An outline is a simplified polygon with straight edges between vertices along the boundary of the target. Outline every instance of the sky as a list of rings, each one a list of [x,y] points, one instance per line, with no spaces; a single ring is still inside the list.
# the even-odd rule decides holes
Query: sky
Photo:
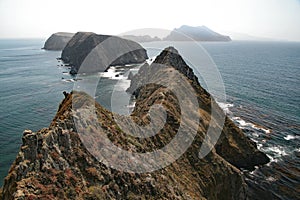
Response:
[[[283,40],[300,41],[300,0],[186,0],[182,1],[158,0],[104,0],[83,0],[79,1],[75,0],[0,0],[0,38],[46,38],[55,32],[66,32],[89,31],[101,34],[113,34],[117,35],[132,30],[146,28],[155,28],[171,30],[179,27],[184,24],[194,26],[199,26],[204,25],[219,33],[225,33],[229,32],[240,33],[244,33],[253,36]]]

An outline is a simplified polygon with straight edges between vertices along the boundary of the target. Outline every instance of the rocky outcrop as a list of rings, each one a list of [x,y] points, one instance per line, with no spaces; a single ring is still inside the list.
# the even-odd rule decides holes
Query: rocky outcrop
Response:
[[[64,49],[64,48],[72,37],[73,37],[74,33],[60,32],[59,32],[51,35],[46,41],[44,45],[43,49],[48,50],[53,50],[60,51]]]
[[[105,142],[102,138],[108,138],[117,147],[133,153],[141,153],[152,152],[165,146],[175,137],[182,122],[181,117],[181,109],[175,95],[166,88],[158,84],[148,84],[143,86],[135,93],[136,99],[136,105],[130,117],[120,116],[121,121],[117,124],[115,120],[119,115],[110,112],[97,103],[93,98],[82,92],[74,92],[67,94],[50,126],[37,132],[25,131],[23,135],[23,144],[5,180],[3,191],[4,199],[126,199],[247,199],[247,186],[239,168],[244,167],[248,168],[268,162],[268,158],[256,149],[255,145],[227,118],[220,138],[216,147],[206,157],[199,159],[199,151],[206,133],[209,121],[213,120],[210,113],[210,105],[214,103],[210,96],[200,85],[191,68],[187,66],[174,48],[168,48],[159,55],[153,63],[161,64],[158,68],[154,64],[150,66],[145,64],[132,79],[131,91],[146,79],[154,79],[160,76],[168,82],[174,72],[178,71],[188,77],[189,82],[196,92],[200,110],[193,110],[194,115],[202,115],[199,124],[188,121],[190,129],[183,132],[184,140],[190,138],[192,127],[196,127],[193,141],[186,151],[170,165],[152,172],[138,173],[131,171],[116,170],[113,165],[106,165],[95,157],[90,148],[96,146],[101,151]],[[149,124],[149,107],[154,104],[159,104],[167,109],[166,123],[155,136],[143,138],[134,137],[119,127],[129,123],[130,119],[143,126]],[[137,160],[133,163],[126,160],[122,154],[115,153],[108,158],[120,161],[125,168],[132,165],[138,164],[138,166],[155,165],[152,160]],[[79,126],[75,123],[84,116],[89,119]],[[150,119],[155,121],[162,116],[152,115]],[[218,115],[224,115],[223,111],[218,107]],[[172,150],[177,151],[177,146]],[[105,149],[104,154],[110,149]]]
[[[208,118],[209,118],[211,110],[211,103],[217,108],[218,115],[220,116],[224,115],[224,113],[207,91],[200,86],[198,79],[194,74],[192,69],[188,66],[179,54],[177,50],[172,47],[169,47],[164,50],[155,60],[152,65],[145,64],[141,68],[138,74],[131,78],[131,84],[127,91],[133,94],[141,103],[140,99],[147,99],[147,97],[140,94],[141,89],[146,90],[143,86],[146,82],[158,82],[155,77],[161,77],[162,73],[166,77],[173,77],[169,75],[169,68],[174,68],[188,78],[197,94],[198,101],[201,109],[200,113]],[[270,162],[269,158],[263,153],[257,150],[255,143],[245,136],[246,135],[225,115],[225,121],[220,139],[219,140],[215,147],[216,152],[227,161],[238,168],[242,168],[250,170],[253,170],[255,166]],[[149,86],[149,90],[152,90],[151,94],[152,98],[159,98],[154,96],[153,86]],[[143,105],[136,104],[136,110],[139,108],[143,108],[147,107],[147,104]],[[171,79],[165,82],[170,82],[173,80]]]
[[[120,38],[116,36],[104,35],[98,35],[94,33],[88,32],[78,32],[72,38],[62,52],[61,58],[64,62],[71,65],[71,74],[82,73],[87,73],[102,72],[106,70],[109,66],[116,65],[121,65],[137,63],[141,63],[145,61],[148,57],[145,49],[136,42]]]
[[[164,38],[164,40],[169,41],[231,41],[231,39],[229,36],[225,36],[215,32],[205,26],[191,27],[193,26],[191,26],[184,25],[177,29],[175,28],[168,36]]]

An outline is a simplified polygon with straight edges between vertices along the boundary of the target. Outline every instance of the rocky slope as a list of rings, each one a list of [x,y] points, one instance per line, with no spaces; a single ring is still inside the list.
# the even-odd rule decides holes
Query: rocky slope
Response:
[[[205,26],[191,27],[193,26],[190,26],[184,25],[177,29],[175,28],[168,36],[164,38],[164,40],[169,41],[192,41],[190,40],[197,41],[231,41],[231,39],[229,36],[225,36],[215,32]]]
[[[3,191],[3,199],[136,199],[247,199],[247,186],[239,168],[252,168],[256,165],[266,164],[269,160],[265,155],[257,150],[254,144],[227,118],[220,138],[216,146],[206,157],[199,159],[198,153],[210,121],[218,121],[211,117],[210,105],[215,103],[210,96],[200,85],[197,78],[179,55],[175,49],[169,47],[159,55],[151,66],[145,64],[133,78],[129,91],[131,92],[146,80],[155,79],[160,75],[167,83],[174,72],[179,72],[190,79],[187,79],[196,92],[199,105],[199,109],[194,111],[194,115],[202,115],[199,124],[188,121],[190,129],[183,132],[183,141],[191,136],[192,127],[196,127],[196,132],[194,140],[185,152],[174,162],[170,165],[152,172],[140,173],[129,171],[116,170],[113,165],[106,165],[96,159],[90,147],[97,147],[100,152],[105,144],[103,137],[107,137],[116,146],[129,152],[138,153],[152,152],[165,146],[174,138],[183,122],[181,118],[181,109],[178,104],[178,98],[166,88],[156,84],[145,84],[134,93],[137,103],[130,117],[119,116],[110,112],[95,102],[93,98],[82,92],[73,92],[67,95],[60,105],[59,109],[50,126],[37,132],[25,131],[23,135],[23,142],[20,151],[5,180]],[[167,110],[166,122],[156,135],[145,138],[137,138],[123,131],[119,126],[129,125],[130,118],[142,126],[150,123],[148,115],[149,106],[159,103]],[[122,154],[115,153],[109,158],[119,161],[125,168],[134,164],[125,160]],[[148,165],[155,165],[152,160],[135,161],[139,166]],[[89,119],[79,126],[75,123],[85,116]],[[152,115],[150,119],[155,121],[162,116]],[[218,107],[218,116],[225,115]],[[115,118],[123,119],[116,124]],[[154,64],[164,64],[158,67]],[[177,149],[176,144],[173,150]]]
[[[136,63],[140,63],[144,62],[147,58],[146,50],[142,48],[139,44],[133,41],[120,38],[115,36],[105,35],[98,35],[94,33],[88,32],[78,32],[72,38],[65,47],[62,52],[61,59],[66,63],[70,64],[72,68],[71,69],[71,74],[82,73],[104,72],[110,65],[122,65]]]
[[[64,48],[72,37],[73,37],[74,33],[60,32],[59,32],[51,35],[46,41],[44,45],[43,49],[48,50],[54,50],[59,51],[64,49]]]

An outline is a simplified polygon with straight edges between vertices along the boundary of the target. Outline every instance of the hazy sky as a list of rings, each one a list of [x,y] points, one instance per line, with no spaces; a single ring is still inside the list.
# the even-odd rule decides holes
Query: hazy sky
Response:
[[[106,34],[118,34],[135,29],[146,28],[155,28],[172,29],[180,26],[184,24],[195,26],[205,25],[214,30],[221,33],[225,31],[244,33],[255,36],[300,41],[300,0],[192,0],[177,1],[161,0],[125,0],[121,1],[113,0],[84,0],[80,1],[74,0],[0,0],[0,38],[23,38],[34,37],[43,38],[48,37],[52,33],[62,31],[68,32],[89,31]]]

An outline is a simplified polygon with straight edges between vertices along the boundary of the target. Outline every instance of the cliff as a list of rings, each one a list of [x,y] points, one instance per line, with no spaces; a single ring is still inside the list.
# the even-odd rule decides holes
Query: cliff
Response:
[[[66,45],[72,37],[73,37],[74,33],[60,32],[59,32],[51,35],[46,41],[44,45],[43,49],[48,50],[54,50],[58,51],[63,50]]]
[[[199,41],[231,41],[231,39],[229,36],[225,36],[215,32],[205,26],[191,27],[193,26],[190,26],[184,25],[177,29],[175,28],[168,36],[164,38],[164,40],[169,41],[192,41],[190,40]]]
[[[137,43],[133,41],[120,38],[115,36],[105,35],[98,35],[94,33],[88,32],[78,32],[71,39],[63,50],[61,55],[61,59],[66,63],[71,65],[71,74],[82,73],[87,73],[102,72],[106,70],[109,66],[114,65],[122,65],[136,63],[141,63],[145,61],[148,57],[145,49]]]
[[[84,92],[73,92],[67,95],[60,105],[57,113],[50,126],[35,133],[28,130],[23,133],[23,143],[5,181],[3,189],[3,195],[5,200],[16,199],[211,199],[247,199],[247,186],[239,168],[247,168],[251,169],[256,165],[262,165],[269,161],[265,155],[256,149],[255,145],[227,117],[223,128],[221,136],[216,146],[206,157],[199,159],[199,151],[206,133],[210,121],[218,121],[212,118],[210,105],[215,103],[210,96],[200,85],[197,78],[174,48],[166,48],[149,67],[146,63],[133,78],[129,91],[139,88],[135,93],[136,99],[136,105],[131,116],[120,116],[105,109]],[[156,166],[155,159],[159,162],[173,159],[172,156],[158,157],[154,159],[140,160],[135,157],[127,160],[125,155],[116,152],[105,157],[111,149],[104,148],[106,144],[104,137],[119,148],[135,154],[148,153],[161,149],[172,142],[183,123],[188,123],[187,129],[183,130],[180,141],[185,141],[193,137],[192,142],[183,154],[177,158],[169,165],[151,172],[136,173],[134,166]],[[201,120],[196,123],[192,121],[184,121],[181,117],[183,110],[178,104],[178,98],[165,87],[159,84],[147,84],[141,87],[139,86],[146,80],[155,80],[159,75],[165,83],[171,80],[176,71],[188,78],[188,83],[191,84],[196,93],[199,109],[193,111],[193,117],[201,116]],[[135,137],[120,128],[127,124],[129,127],[132,119],[142,127],[161,118],[160,115],[153,114],[149,121],[149,105],[160,104],[167,110],[166,121],[157,134],[150,137],[141,138]],[[171,154],[181,149],[179,143],[166,152]],[[107,159],[113,160],[116,165],[103,164]],[[217,106],[218,117],[224,115],[223,111]],[[126,170],[117,170],[116,167],[118,163]],[[78,123],[85,116],[88,120]],[[133,128],[128,130],[135,132]],[[115,119],[119,120],[118,125]],[[189,106],[188,101],[184,101]],[[190,134],[195,131],[195,135]]]

